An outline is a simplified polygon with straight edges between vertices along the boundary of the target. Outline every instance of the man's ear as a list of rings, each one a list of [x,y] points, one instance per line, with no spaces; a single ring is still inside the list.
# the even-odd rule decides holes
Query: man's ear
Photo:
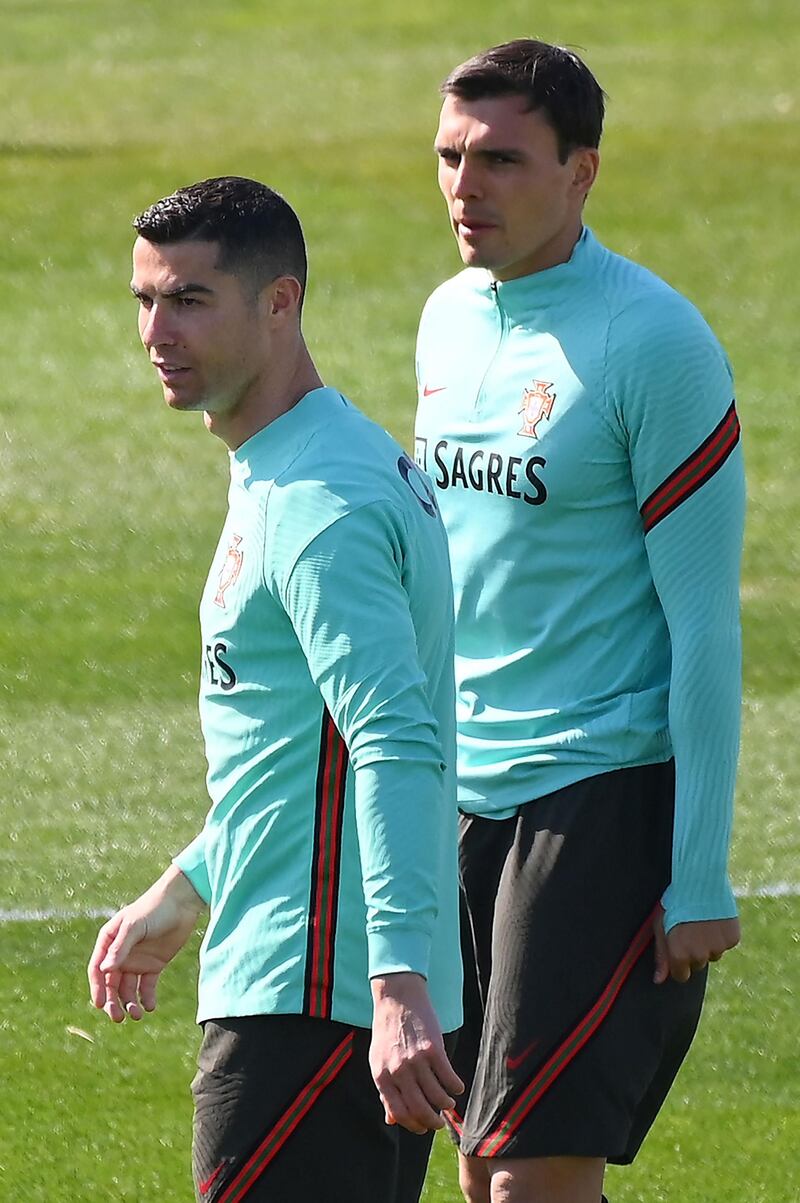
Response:
[[[600,155],[598,149],[589,147],[582,147],[573,152],[574,162],[573,187],[585,198],[593,186],[599,170]]]
[[[295,277],[287,275],[276,278],[264,291],[262,302],[270,316],[279,320],[296,315],[299,311],[304,289],[301,284]]]

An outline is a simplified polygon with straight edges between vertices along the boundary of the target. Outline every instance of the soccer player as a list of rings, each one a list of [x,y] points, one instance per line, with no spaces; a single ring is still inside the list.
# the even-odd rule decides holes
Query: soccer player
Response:
[[[632,1161],[689,1047],[700,1013],[707,966],[739,941],[739,928],[727,868],[740,706],[739,571],[744,499],[740,434],[728,361],[695,307],[651,273],[605,249],[583,224],[584,203],[597,175],[605,96],[587,66],[572,52],[528,39],[494,47],[456,68],[445,82],[436,143],[439,183],[465,270],[441,286],[425,306],[418,338],[417,460],[432,478],[449,536],[456,604],[456,667],[462,883],[465,907],[466,1015],[454,1065],[469,1087],[449,1118],[460,1145],[460,1181],[468,1203],[600,1203],[606,1162]]]
[[[449,1064],[442,1037],[460,1024],[452,600],[446,538],[428,481],[398,445],[334,389],[323,387],[300,332],[307,257],[298,218],[282,197],[256,181],[228,176],[193,184],[152,205],[135,220],[132,290],[138,304],[139,332],[171,409],[205,413],[205,425],[230,448],[229,510],[201,601],[202,664],[200,702],[212,805],[202,831],[145,894],[119,911],[101,930],[88,968],[92,1001],[116,1022],[155,1009],[158,975],[190,937],[205,907],[210,915],[200,955],[199,1016],[204,1029],[194,1093],[193,1171],[198,1198],[208,1202],[405,1203],[419,1198],[433,1133],[463,1086]]]

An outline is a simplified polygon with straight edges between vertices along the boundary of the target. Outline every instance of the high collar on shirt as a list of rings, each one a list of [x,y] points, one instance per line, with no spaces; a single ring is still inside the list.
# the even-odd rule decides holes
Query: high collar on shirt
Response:
[[[602,248],[588,227],[584,227],[574,247],[569,259],[565,262],[544,270],[506,281],[493,281],[489,272],[484,269],[474,269],[474,285],[481,294],[496,300],[511,317],[523,318],[525,314],[545,303],[550,303],[564,291],[569,289],[585,277],[592,264],[602,252]]]
[[[229,452],[231,481],[245,486],[252,477],[264,478],[276,475],[306,442],[314,431],[327,423],[336,412],[349,404],[334,388],[320,387],[307,393],[290,409],[257,431],[235,450]]]

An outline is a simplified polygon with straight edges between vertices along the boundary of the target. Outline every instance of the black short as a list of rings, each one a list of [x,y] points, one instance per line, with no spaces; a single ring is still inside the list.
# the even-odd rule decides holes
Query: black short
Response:
[[[454,1067],[468,1085],[467,1101],[450,1116],[452,1130],[464,1154],[492,1157],[589,1156],[630,1163],[659,1110],[693,1038],[700,1015],[706,974],[693,974],[688,983],[655,985],[652,928],[661,897],[670,880],[674,802],[674,765],[670,762],[597,775],[522,806],[516,816],[502,820],[462,816],[461,861],[465,976],[465,1023],[455,1051]]]
[[[416,1136],[397,1126],[388,1126],[368,1066],[369,1031],[328,1021],[297,1016],[258,1016],[206,1022],[192,1090],[195,1104],[193,1170],[197,1200],[207,1203],[402,1203],[417,1203],[422,1189],[433,1135]]]

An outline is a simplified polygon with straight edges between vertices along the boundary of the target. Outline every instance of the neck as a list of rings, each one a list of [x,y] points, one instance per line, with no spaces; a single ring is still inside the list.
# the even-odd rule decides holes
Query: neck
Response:
[[[496,270],[489,269],[493,280],[503,282],[535,274],[568,262],[583,231],[582,219],[578,217],[575,222],[559,232],[532,255],[505,268]]]
[[[301,339],[296,356],[270,368],[269,374],[254,381],[245,394],[231,409],[223,412],[206,412],[204,416],[207,429],[222,440],[230,450],[234,451],[256,433],[294,407],[309,392],[324,385],[305,344]]]

